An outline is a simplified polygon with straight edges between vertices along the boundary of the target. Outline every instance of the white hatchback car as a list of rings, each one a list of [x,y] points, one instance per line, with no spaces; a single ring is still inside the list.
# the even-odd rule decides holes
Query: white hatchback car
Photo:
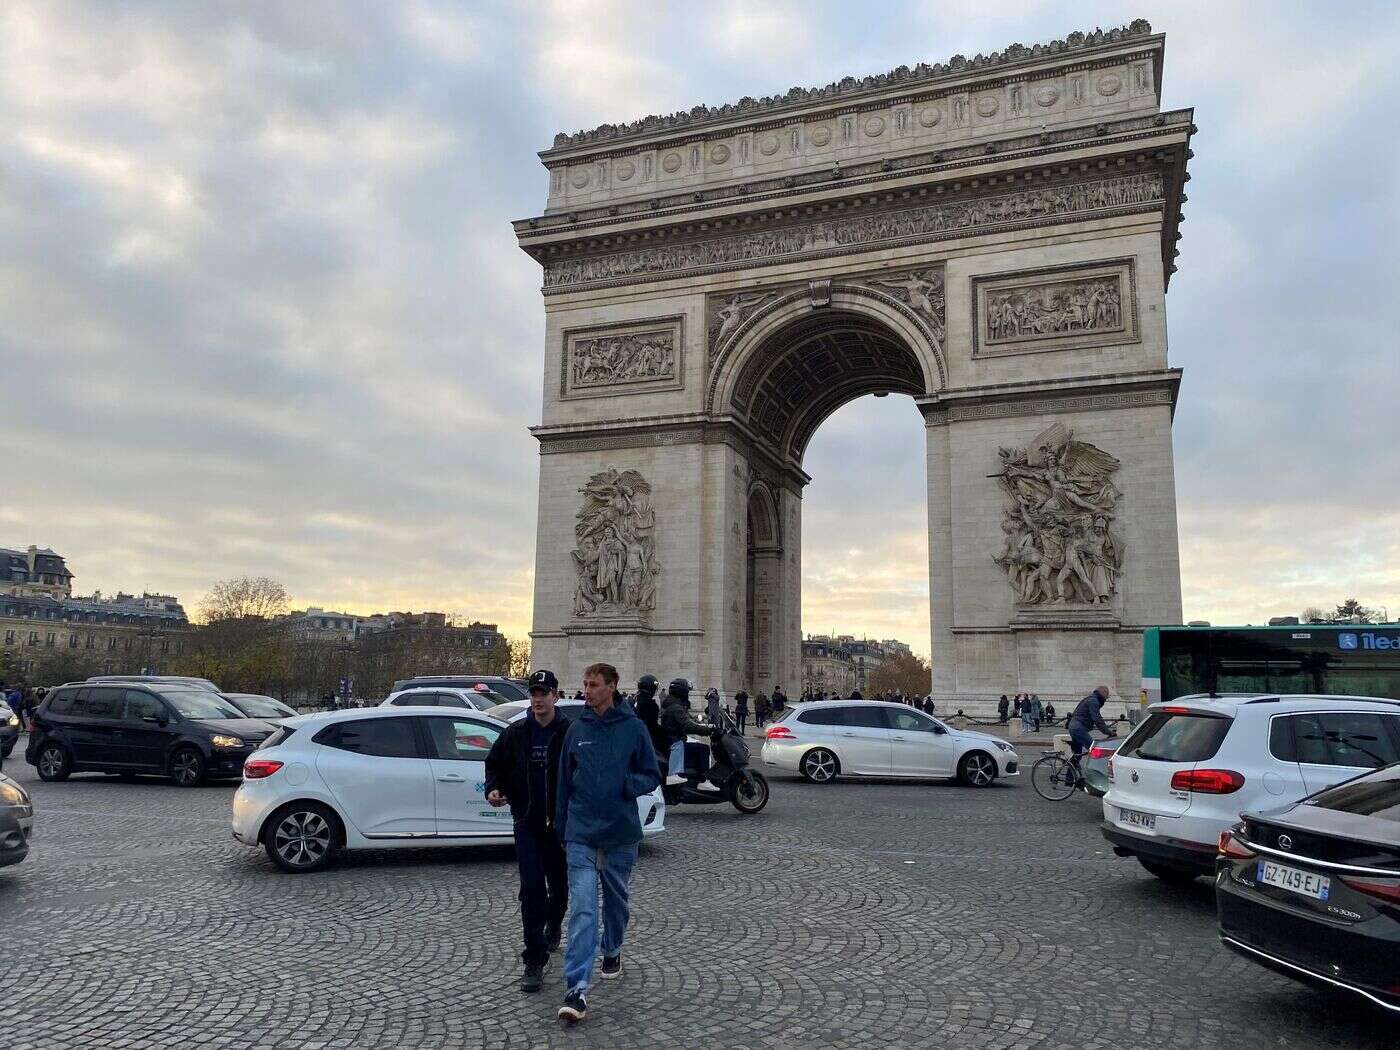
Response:
[[[1220,834],[1239,820],[1242,810],[1260,812],[1289,805],[1321,789],[1400,760],[1400,701],[1348,696],[1294,696],[1269,694],[1221,697],[1191,696],[1151,706],[1142,722],[1121,745],[1110,764],[1111,788],[1104,797],[1102,833],[1119,856],[1135,856],[1148,871],[1169,881],[1187,881],[1213,872]]]
[[[1018,775],[1018,757],[1014,747],[1000,738],[989,734],[953,729],[934,717],[899,703],[863,700],[806,702],[794,706],[767,731],[761,754],[765,764],[797,772],[813,783],[829,783],[841,774],[889,777],[956,778],[969,786],[986,787],[999,777]]]
[[[484,688],[480,689],[452,687],[422,686],[392,692],[378,707],[435,706],[465,710],[488,711],[506,700],[501,695]]]
[[[235,794],[232,809],[232,836],[246,845],[262,847],[282,870],[299,874],[326,866],[338,850],[512,844],[513,826],[510,809],[486,804],[484,762],[492,744],[506,728],[504,723],[481,713],[432,707],[381,707],[311,714],[287,720],[244,764],[244,780]],[[645,837],[664,829],[664,804],[658,791],[637,800]]]

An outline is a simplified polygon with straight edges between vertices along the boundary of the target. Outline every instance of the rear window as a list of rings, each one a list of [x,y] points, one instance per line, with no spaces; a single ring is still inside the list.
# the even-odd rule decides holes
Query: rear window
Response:
[[[803,724],[827,726],[844,724],[841,718],[841,710],[837,708],[820,709],[803,711],[798,714],[796,720]],[[778,721],[783,721],[792,716],[792,711],[788,710]]]
[[[293,728],[284,726],[279,728],[265,739],[257,748],[259,750],[270,747],[275,746],[284,742],[297,731]]]
[[[49,713],[56,715],[67,715],[71,713],[74,700],[77,695],[77,689],[53,693],[46,701],[45,710]]]
[[[417,718],[397,718],[364,719],[335,724],[316,736],[315,740],[324,745],[355,753],[379,757],[412,758],[420,757],[414,728]]]
[[[1118,753],[1121,757],[1175,763],[1193,763],[1209,760],[1217,753],[1233,722],[1230,718],[1198,714],[1184,714],[1156,711],[1131,736]]]
[[[1296,749],[1296,760],[1302,763],[1374,769],[1400,762],[1400,754],[1389,730],[1396,717],[1364,712],[1304,713],[1292,718]]]
[[[1400,764],[1323,791],[1305,803],[1316,808],[1355,814],[1400,823]]]

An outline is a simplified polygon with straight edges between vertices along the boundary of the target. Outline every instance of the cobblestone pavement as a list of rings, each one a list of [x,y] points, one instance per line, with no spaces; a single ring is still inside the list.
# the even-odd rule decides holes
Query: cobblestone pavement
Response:
[[[360,854],[317,876],[287,877],[228,835],[229,784],[181,791],[155,779],[130,783],[91,774],[50,786],[18,759],[5,767],[35,795],[38,833],[29,859],[0,873],[0,1045],[9,1050],[126,1047],[675,1047],[874,1047],[1045,1048],[1394,1047],[1394,1021],[1293,984],[1235,958],[1216,945],[1210,885],[1174,890],[1110,854],[1097,831],[1098,804],[1082,797],[1054,805],[1037,798],[1025,777],[980,792],[951,785],[871,782],[814,786],[774,775],[772,804],[754,819],[720,807],[675,810],[638,865],[624,979],[595,987],[586,1024],[567,1031],[553,1017],[563,992],[556,961],[539,996],[518,993],[516,874],[509,849]]]

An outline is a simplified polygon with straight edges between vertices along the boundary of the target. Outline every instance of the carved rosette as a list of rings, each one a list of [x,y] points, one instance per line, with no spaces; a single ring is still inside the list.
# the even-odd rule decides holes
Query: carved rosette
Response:
[[[574,609],[576,619],[607,618],[647,618],[656,605],[656,579],[662,570],[654,548],[655,513],[651,506],[651,487],[637,471],[610,469],[593,475],[579,491],[583,498],[575,529],[577,547],[572,553],[577,576]]]
[[[1007,499],[1002,526],[1004,536],[1002,552],[991,557],[1006,573],[1019,605],[1108,607],[1116,593],[1123,560],[1123,547],[1112,531],[1120,495],[1111,478],[1119,468],[1119,460],[1095,446],[1075,439],[1071,430],[1057,422],[1041,433],[1027,447],[999,449],[1002,471],[997,477]]]

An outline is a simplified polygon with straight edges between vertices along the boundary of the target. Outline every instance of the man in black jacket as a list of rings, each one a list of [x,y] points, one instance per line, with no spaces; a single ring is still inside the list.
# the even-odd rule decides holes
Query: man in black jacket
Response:
[[[689,706],[690,683],[686,680],[678,678],[669,683],[667,698],[662,702],[660,721],[661,730],[667,736],[668,754],[667,785],[680,785],[686,783],[684,749],[688,734],[692,733],[708,735],[711,727],[707,724],[698,722],[691,717]],[[695,786],[700,790],[719,791],[717,787],[702,781]]]
[[[542,987],[543,969],[553,951],[558,950],[568,901],[568,877],[564,851],[554,827],[560,757],[569,721],[556,711],[558,680],[552,671],[538,669],[529,678],[530,709],[528,715],[509,725],[492,746],[485,763],[485,799],[492,807],[511,806],[520,879],[519,897],[524,938],[522,992],[537,992]]]

